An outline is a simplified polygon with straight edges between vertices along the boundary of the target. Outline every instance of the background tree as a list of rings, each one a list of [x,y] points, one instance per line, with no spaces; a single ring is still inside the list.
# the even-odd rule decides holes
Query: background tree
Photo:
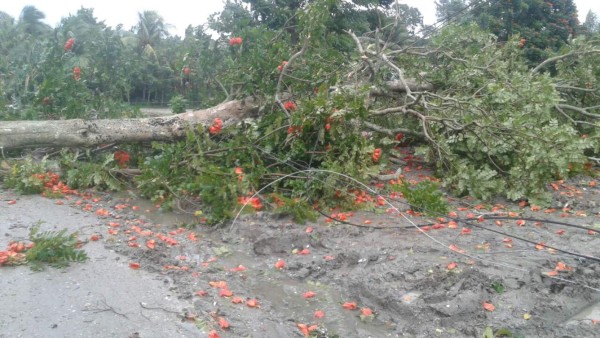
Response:
[[[600,22],[598,18],[597,14],[590,10],[587,14],[585,22],[582,25],[583,30],[585,34],[592,35],[596,33],[600,27]]]
[[[470,7],[466,0],[440,0],[435,2],[436,10],[436,16],[438,20],[457,22],[470,22],[473,20],[472,16],[468,10]]]
[[[48,34],[51,32],[51,27],[41,21],[45,18],[45,14],[33,6],[25,6],[22,11],[19,18],[18,23],[18,28],[24,33],[31,36],[38,36]]]
[[[578,33],[579,22],[576,7],[572,0],[556,0],[550,1],[528,0],[494,1],[481,2],[473,0],[470,3],[478,3],[473,8],[472,12],[476,21],[482,28],[490,31],[498,37],[500,42],[507,41],[515,34],[524,41],[522,46],[531,66],[536,65],[549,56],[552,51],[557,51],[563,46],[568,43],[569,39],[575,37]]]

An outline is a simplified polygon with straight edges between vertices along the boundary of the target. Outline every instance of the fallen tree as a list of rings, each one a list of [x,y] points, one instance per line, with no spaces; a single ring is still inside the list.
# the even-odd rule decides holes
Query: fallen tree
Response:
[[[230,125],[256,114],[259,109],[255,97],[250,97],[243,100],[235,100],[226,102],[211,108],[164,117],[108,120],[110,119],[94,120],[75,119],[69,120],[30,121],[4,121],[0,123],[0,149],[5,150],[36,147],[87,147],[110,143],[130,143],[156,141],[172,141],[182,138],[185,134],[186,129],[201,124],[205,126],[210,125],[216,118],[220,118],[224,125]]]

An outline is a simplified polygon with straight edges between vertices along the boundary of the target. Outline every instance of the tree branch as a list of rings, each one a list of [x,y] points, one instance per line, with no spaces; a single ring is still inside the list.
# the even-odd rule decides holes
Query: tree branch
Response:
[[[558,109],[563,108],[563,109],[567,109],[578,112],[579,113],[586,116],[592,117],[598,119],[600,119],[600,115],[591,113],[589,112],[584,108],[582,108],[570,105],[564,104],[558,104],[554,106]]]
[[[593,49],[595,50],[579,51],[571,51],[565,54],[549,58],[545,60],[537,66],[530,71],[530,76],[534,75],[537,72],[542,68],[549,63],[555,62],[568,57],[576,55],[583,55],[587,54],[600,53],[600,50],[597,50]]]
[[[301,49],[291,57],[287,62],[282,68],[278,81],[276,89],[275,98],[276,101],[279,106],[284,112],[289,120],[291,116],[287,109],[285,107],[280,98],[281,86],[283,81],[283,77],[287,70],[290,65],[295,59],[304,53],[307,47],[310,36],[308,36],[305,41]]]
[[[346,31],[344,31],[352,37],[356,44],[358,50],[361,55],[361,59],[365,62],[366,62],[369,68],[371,73],[370,78],[371,80],[375,78],[376,70],[375,72],[375,67],[373,63],[365,53],[365,52],[360,41],[356,35],[350,30]]]

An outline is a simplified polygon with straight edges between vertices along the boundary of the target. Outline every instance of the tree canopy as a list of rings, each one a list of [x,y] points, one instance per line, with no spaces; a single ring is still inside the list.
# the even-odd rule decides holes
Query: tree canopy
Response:
[[[44,27],[35,25],[42,16],[33,8],[23,12],[31,19],[0,17],[0,51],[7,57],[0,58],[0,118],[7,120],[32,119],[100,119],[138,116],[132,104],[167,104],[179,112],[186,107],[208,108],[223,102],[252,97],[259,103],[257,116],[232,126],[218,121],[189,129],[184,138],[168,143],[155,143],[153,148],[128,146],[140,172],[135,182],[146,195],[167,203],[178,199],[201,200],[217,221],[231,217],[239,201],[248,201],[259,190],[263,202],[301,216],[320,203],[354,204],[358,188],[323,172],[339,172],[362,182],[378,179],[390,163],[411,163],[416,155],[436,167],[438,181],[454,193],[489,199],[498,195],[544,203],[548,201],[547,182],[589,170],[600,147],[597,130],[599,103],[600,47],[592,16],[583,35],[572,0],[545,1],[525,0],[483,2],[454,0],[438,0],[438,17],[456,19],[439,30],[423,27],[419,10],[391,1],[290,0],[277,2],[246,0],[229,0],[222,11],[213,15],[207,25],[188,28],[184,37],[168,35],[166,22],[155,12],[140,12],[138,25],[130,30],[108,27],[94,17],[92,9],[83,9],[65,19],[53,30],[36,36]],[[92,171],[109,170],[123,162],[89,153],[86,158],[95,164],[82,173],[81,155],[63,154],[63,164],[73,186],[88,186]],[[316,168],[322,173],[295,176],[291,173]],[[405,148],[415,149],[415,154],[401,155]]]

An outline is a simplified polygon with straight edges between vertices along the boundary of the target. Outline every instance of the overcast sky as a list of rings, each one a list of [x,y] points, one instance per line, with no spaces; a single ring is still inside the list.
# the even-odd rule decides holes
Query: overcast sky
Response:
[[[220,10],[223,4],[222,0],[202,0],[198,1],[168,0],[56,0],[0,0],[0,10],[5,12],[17,19],[23,7],[27,5],[33,5],[46,15],[46,22],[54,27],[60,22],[61,18],[76,13],[80,7],[93,8],[95,17],[100,21],[104,21],[109,26],[115,27],[119,23],[123,24],[125,29],[129,29],[137,23],[137,13],[146,10],[155,10],[164,18],[167,23],[173,26],[172,33],[182,35],[188,25],[197,26],[205,23],[209,15]],[[436,21],[434,0],[398,0],[402,3],[418,8],[424,17],[425,23],[430,24]],[[600,0],[573,0],[577,6],[581,22],[585,21],[585,16],[590,9],[600,16]]]

